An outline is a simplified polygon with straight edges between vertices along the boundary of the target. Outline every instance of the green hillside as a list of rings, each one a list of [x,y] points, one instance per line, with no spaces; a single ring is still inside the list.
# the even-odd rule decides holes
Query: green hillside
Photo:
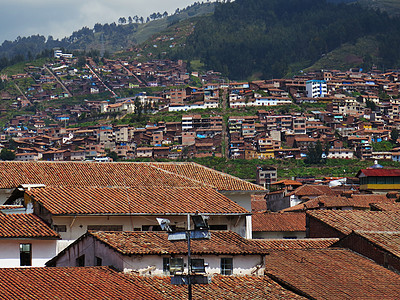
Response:
[[[371,9],[365,9],[356,4],[334,4],[319,0],[238,0],[230,3],[219,4],[212,16],[204,17],[197,24],[194,32],[188,39],[185,48],[175,54],[174,58],[183,57],[188,60],[200,59],[207,67],[221,72],[233,79],[266,78],[288,76],[313,65],[319,61],[321,67],[326,61],[331,68],[347,65],[358,66],[368,70],[373,64],[394,67],[400,67],[400,18],[390,18],[387,14]],[[344,54],[347,50],[348,55],[340,56],[335,51],[339,49]],[[333,62],[339,59],[339,65]]]

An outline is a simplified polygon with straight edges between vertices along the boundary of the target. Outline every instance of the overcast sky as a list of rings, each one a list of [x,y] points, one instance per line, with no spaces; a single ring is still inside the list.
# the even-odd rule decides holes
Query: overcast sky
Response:
[[[166,11],[171,14],[178,8],[184,8],[197,1],[193,0],[67,0],[1,0],[0,19],[0,45],[5,40],[13,41],[19,36],[23,37],[37,34],[47,36],[51,35],[55,38],[62,38],[70,35],[75,31],[85,26],[92,28],[97,23],[110,23],[114,22],[118,23],[118,20],[121,16],[126,18],[137,15],[145,18],[154,12],[158,12],[162,13]]]

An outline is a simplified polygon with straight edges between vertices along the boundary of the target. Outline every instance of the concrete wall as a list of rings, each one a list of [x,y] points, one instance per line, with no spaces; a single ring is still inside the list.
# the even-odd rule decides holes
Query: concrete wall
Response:
[[[21,243],[30,243],[32,248],[32,267],[43,267],[48,260],[52,258],[56,255],[56,248],[57,240],[44,240],[22,239],[2,239],[0,242],[0,267],[4,268],[7,267],[20,267],[20,247],[19,249]]]

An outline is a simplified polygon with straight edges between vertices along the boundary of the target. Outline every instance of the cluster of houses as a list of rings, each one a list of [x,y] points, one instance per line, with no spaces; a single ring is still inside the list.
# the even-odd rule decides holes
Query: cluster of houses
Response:
[[[243,159],[281,159],[294,158],[299,159],[307,157],[309,147],[320,142],[326,158],[386,160],[400,161],[400,148],[380,152],[372,147],[377,143],[391,140],[395,145],[397,136],[391,133],[400,129],[400,104],[397,98],[399,72],[393,71],[384,73],[377,70],[366,72],[357,69],[344,72],[334,70],[309,73],[289,79],[277,79],[247,82],[224,82],[220,79],[212,83],[212,72],[204,75],[194,73],[203,83],[202,87],[188,86],[186,81],[173,83],[179,85],[150,95],[144,92],[128,98],[118,98],[113,101],[86,101],[79,105],[65,105],[61,108],[49,108],[34,115],[20,115],[11,119],[0,138],[3,147],[9,147],[8,143],[11,137],[17,144],[17,160],[103,160],[107,153],[116,152],[119,159],[150,158],[176,159],[190,157],[219,156]],[[162,70],[178,73],[178,68],[185,68],[184,62],[156,61],[134,65],[128,62],[106,60],[101,70],[91,58],[85,66],[92,77],[80,76],[82,80],[102,81],[111,92],[117,89],[103,76],[114,76],[115,71],[128,73],[140,80],[149,75],[164,74]],[[74,120],[102,115],[119,116],[136,113],[138,109],[154,113],[161,111],[183,111],[175,122],[159,122],[140,127],[125,125],[100,125],[72,128],[66,128],[67,123],[72,124]],[[69,57],[60,57],[66,67],[56,71],[46,67],[53,74],[53,78],[65,93],[74,93],[63,78],[76,75],[62,73],[68,71],[74,59]],[[209,110],[204,114],[187,112],[195,108]],[[316,109],[301,110],[304,103],[309,106],[316,105]],[[254,107],[253,114],[246,113],[246,107]]]
[[[0,278],[0,290],[3,298],[45,298],[45,292],[56,298],[74,297],[96,299],[184,299],[188,297],[187,286],[174,284],[173,278],[190,275],[208,277],[207,282],[192,285],[193,296],[205,299],[320,299],[378,298],[396,299],[400,291],[400,256],[397,249],[400,239],[399,213],[400,209],[399,171],[374,167],[359,171],[360,185],[337,186],[305,184],[292,180],[273,183],[278,186],[277,192],[270,192],[262,187],[194,163],[150,163],[42,162],[0,162]],[[187,238],[196,226],[195,216],[202,216],[209,234],[207,238],[193,239],[190,244],[190,264]],[[169,230],[187,237],[180,239],[172,238],[157,218],[169,221]]]

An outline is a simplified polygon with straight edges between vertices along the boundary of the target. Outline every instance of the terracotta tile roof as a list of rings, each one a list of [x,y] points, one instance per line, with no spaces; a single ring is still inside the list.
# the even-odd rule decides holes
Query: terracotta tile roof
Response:
[[[25,207],[22,205],[0,205],[0,210],[6,210],[15,209],[19,209]]]
[[[270,185],[277,185],[282,184],[287,186],[288,185],[292,185],[301,186],[302,184],[302,183],[295,180],[282,180],[275,182]]]
[[[203,166],[195,163],[151,163],[151,165],[163,170],[197,181],[202,182],[218,190],[223,191],[241,190],[256,191],[263,191],[266,189],[260,186],[250,183],[246,181],[230,175]]]
[[[148,285],[144,285],[137,281],[132,281],[129,276],[114,271],[106,267],[66,268],[60,268],[0,268],[0,298],[5,299],[111,299],[140,299],[144,300],[165,299]]]
[[[22,184],[44,184],[47,186],[79,186],[83,187],[88,186],[96,187],[115,186],[122,186],[145,187],[149,186],[172,187],[191,187],[206,186],[221,190],[265,190],[263,187],[250,183],[230,175],[219,172],[194,163],[136,163],[132,162],[122,163],[118,162],[114,163],[82,162],[0,162],[0,188],[14,188]]]
[[[205,185],[186,178],[177,176],[151,166],[145,163],[108,163],[86,162],[0,162],[0,188],[14,188],[22,184],[44,184],[47,186],[62,186],[71,187],[98,186],[102,187],[107,186],[163,186],[174,187],[197,186],[203,186]]]
[[[362,211],[354,210],[350,211],[330,210],[316,210],[312,211],[307,211],[308,216],[319,220],[346,235],[356,230],[373,231],[400,231],[400,212],[391,212],[369,211]]]
[[[119,252],[125,255],[178,254],[187,254],[187,241],[168,241],[168,233],[164,232],[110,232],[98,231],[96,232],[88,232],[87,234],[94,237]],[[191,254],[211,254],[218,255],[222,254],[229,255],[259,254],[264,252],[252,244],[251,240],[244,239],[236,233],[229,231],[211,231],[211,239],[207,240],[191,240]]]
[[[342,249],[320,249],[316,250],[292,250],[271,252],[266,258],[266,274],[276,281],[285,286],[288,286],[309,298],[316,299],[397,299],[400,292],[400,275],[393,272],[377,264],[366,258],[351,251]]]
[[[207,299],[230,300],[249,300],[260,299],[281,300],[288,299],[292,300],[303,299],[307,299],[284,288],[266,276],[227,276],[217,275],[212,277],[211,284],[193,286],[193,299]],[[171,285],[171,281],[170,277],[146,277],[132,276],[131,279],[141,285],[149,286],[160,295],[157,299],[180,300],[188,299],[187,285]]]
[[[353,234],[359,235],[383,249],[387,251],[400,258],[400,231],[355,231]]]
[[[385,196],[387,195],[378,195],[373,194],[369,195],[352,195],[352,197],[334,196],[321,195],[315,198],[299,204],[295,206],[283,210],[281,212],[300,211],[323,208],[338,208],[347,207],[369,209],[371,203],[393,203],[394,199],[390,199]]]
[[[196,212],[208,214],[245,214],[249,212],[225,196],[210,188],[176,188],[154,187],[132,188],[95,188],[91,187],[85,188],[76,187],[62,188],[47,187],[45,188],[36,188],[26,192],[33,200],[39,202],[51,213],[55,215],[72,214],[154,214],[159,215],[166,214],[179,214],[196,213]]]
[[[256,232],[279,232],[283,231],[287,232],[300,231],[306,231],[306,220],[305,213],[254,213],[252,217],[252,230]]]
[[[288,194],[288,196],[295,195],[299,197],[306,196],[311,196],[330,195],[336,195],[340,192],[333,191],[330,187],[323,185],[310,185],[306,184],[297,188],[297,189],[292,192]]]
[[[400,203],[398,202],[394,202],[392,203],[374,203],[370,205],[371,207],[371,209],[381,211],[400,211]]]
[[[0,238],[59,238],[59,235],[54,231],[43,221],[40,218],[33,214],[0,214]]]
[[[265,250],[284,250],[293,249],[291,250],[298,249],[316,249],[327,248],[340,240],[337,238],[311,238],[309,239],[253,239],[252,242],[259,247]]]

